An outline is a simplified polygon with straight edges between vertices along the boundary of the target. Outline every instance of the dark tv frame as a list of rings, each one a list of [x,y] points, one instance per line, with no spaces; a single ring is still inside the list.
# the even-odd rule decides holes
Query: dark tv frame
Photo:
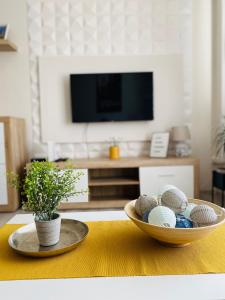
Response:
[[[75,123],[95,123],[114,122],[125,122],[150,121],[154,120],[154,75],[153,71],[141,71],[135,72],[131,71],[133,72],[108,72],[100,73],[102,72],[94,73],[76,73],[70,74],[70,99],[72,115],[72,122]],[[91,120],[79,121],[75,119],[75,112],[72,94],[73,94],[72,82],[72,78],[73,76],[82,75],[88,75],[115,74],[140,74],[138,73],[145,74],[151,74],[152,78],[151,84],[152,82],[151,97],[152,101],[150,114],[149,118],[144,119],[144,118],[131,119],[117,120],[109,119],[111,120]]]

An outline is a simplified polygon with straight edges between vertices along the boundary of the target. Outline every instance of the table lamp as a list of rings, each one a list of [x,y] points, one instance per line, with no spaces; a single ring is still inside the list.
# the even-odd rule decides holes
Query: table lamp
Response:
[[[175,126],[177,127],[172,127],[171,132],[171,137],[173,142],[175,142],[175,150],[176,156],[181,157],[185,157],[190,155],[191,151],[189,143],[186,141],[190,140],[190,132],[188,127],[186,126]]]

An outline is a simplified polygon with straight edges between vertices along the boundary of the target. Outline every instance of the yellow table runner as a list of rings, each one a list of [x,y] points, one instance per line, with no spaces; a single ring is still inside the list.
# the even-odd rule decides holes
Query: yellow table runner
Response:
[[[189,246],[184,248],[169,248],[161,245],[138,229],[131,221],[101,221],[97,222],[87,222],[90,231],[88,236],[84,242],[75,250],[59,256],[48,258],[34,258],[24,257],[15,253],[8,245],[7,239],[9,235],[22,225],[5,225],[0,230],[0,280],[36,279],[59,278],[75,278],[105,276],[163,275],[174,274],[193,274],[216,273],[225,273],[225,225],[219,228],[208,237]]]

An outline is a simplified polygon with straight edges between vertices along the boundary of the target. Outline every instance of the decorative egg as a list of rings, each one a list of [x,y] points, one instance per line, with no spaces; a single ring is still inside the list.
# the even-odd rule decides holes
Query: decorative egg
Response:
[[[176,224],[176,217],[174,213],[170,208],[163,206],[158,206],[154,208],[153,208],[149,214],[148,219],[148,223],[155,225],[174,228]]]
[[[145,211],[145,213],[143,215],[142,220],[147,223],[148,223],[148,221],[149,211]]]
[[[190,216],[191,220],[199,226],[205,226],[213,224],[217,221],[217,216],[213,208],[207,205],[197,205],[197,206],[193,208],[190,214]]]
[[[193,228],[193,222],[182,215],[180,214],[179,213],[176,217],[176,228]]]
[[[183,212],[186,208],[188,204],[188,200],[186,196],[181,190],[177,189],[170,189],[163,193],[161,197],[161,205],[166,206],[173,210],[175,213],[179,213]]]
[[[198,206],[197,205],[193,203],[188,203],[188,204],[184,212],[182,212],[182,214],[184,217],[189,219],[190,218],[190,214],[194,207]]]
[[[143,215],[146,211],[150,212],[152,209],[158,205],[158,203],[157,199],[153,196],[142,195],[136,200],[135,205],[135,209],[138,215],[142,217]]]
[[[173,185],[168,184],[166,185],[165,185],[159,189],[159,194],[161,195],[168,190],[175,189],[179,189],[177,187]]]

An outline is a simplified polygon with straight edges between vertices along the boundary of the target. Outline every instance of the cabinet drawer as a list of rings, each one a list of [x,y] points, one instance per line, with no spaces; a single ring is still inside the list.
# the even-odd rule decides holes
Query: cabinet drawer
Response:
[[[7,185],[6,166],[4,164],[0,164],[0,205],[7,205],[8,203]]]
[[[88,170],[86,169],[75,169],[74,171],[75,175],[77,172],[82,172],[83,174],[80,178],[80,180],[76,183],[75,188],[76,186],[76,191],[78,192],[82,190],[88,190]],[[66,203],[83,202],[88,202],[88,193],[82,193],[84,194],[79,194],[75,196],[70,197],[68,200],[69,201],[62,201],[62,203]]]
[[[180,189],[189,197],[194,197],[194,170],[193,166],[169,166],[165,167],[143,167],[139,168],[140,188],[141,194],[147,194],[152,193],[159,194],[160,188],[167,184],[171,184],[174,185]]]

